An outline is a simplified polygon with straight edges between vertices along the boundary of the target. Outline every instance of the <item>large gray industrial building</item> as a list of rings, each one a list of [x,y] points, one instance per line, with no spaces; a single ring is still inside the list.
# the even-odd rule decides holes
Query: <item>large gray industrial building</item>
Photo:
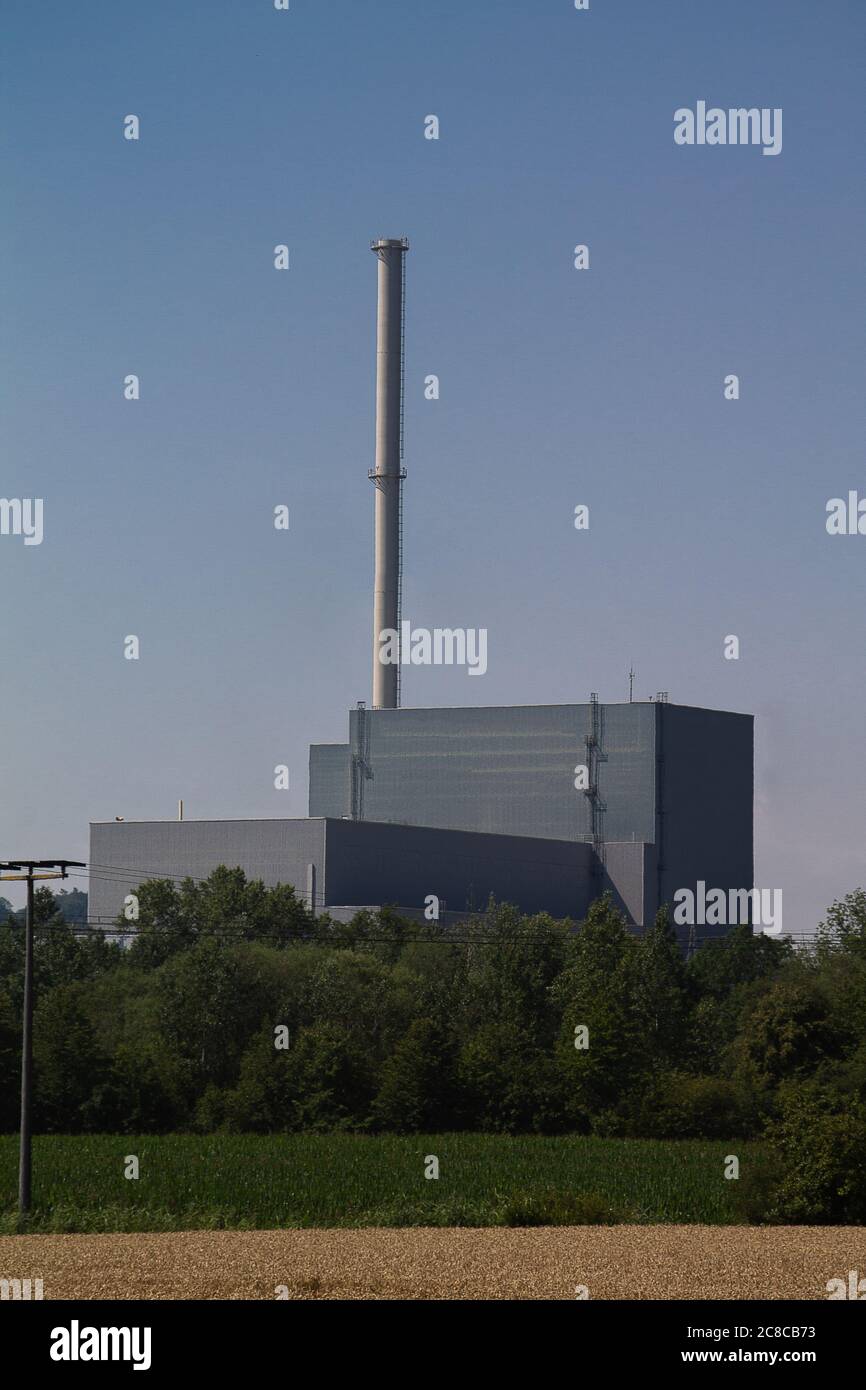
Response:
[[[644,925],[681,888],[751,889],[753,882],[753,719],[747,715],[671,704],[664,698],[644,702],[522,706],[424,709],[400,709],[400,665],[380,661],[382,633],[401,630],[401,521],[403,468],[403,318],[406,240],[382,239],[371,244],[379,262],[375,468],[369,474],[376,490],[372,709],[362,704],[350,713],[348,741],[310,748],[309,819],[92,824],[90,919],[114,920],[136,876],[203,877],[220,864],[239,867],[269,885],[290,882],[314,909],[342,915],[356,907],[392,904],[417,913],[434,894],[451,915],[483,907],[491,895],[529,912],[545,911],[579,920],[595,897],[608,889],[633,925]]]
[[[94,823],[91,828],[91,919],[113,920],[136,880],[156,876],[201,878],[220,864],[237,865],[269,885],[288,881],[317,910],[393,904],[418,913],[433,894],[451,914],[483,907],[491,895],[530,911],[580,919],[595,896],[607,889],[632,923],[644,926],[680,887],[750,888],[752,884],[752,721],[751,716],[654,702],[477,708],[353,710],[348,743],[310,747],[309,819]],[[575,788],[575,771],[587,767],[593,780],[586,789]]]
[[[675,705],[662,700],[632,703],[470,708],[352,710],[348,744],[311,746],[309,815],[351,818],[355,822],[393,823],[589,844],[598,860],[597,877],[606,868],[635,922],[644,922],[679,889],[701,881],[722,888],[752,886],[753,721],[751,716]],[[575,785],[580,767],[590,782],[585,789]],[[637,859],[625,849],[643,847]]]

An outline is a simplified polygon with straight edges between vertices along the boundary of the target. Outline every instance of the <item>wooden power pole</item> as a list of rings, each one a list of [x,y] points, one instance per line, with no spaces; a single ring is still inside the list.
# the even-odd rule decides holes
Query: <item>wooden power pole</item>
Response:
[[[27,885],[27,900],[25,924],[25,948],[21,1069],[21,1103],[19,1169],[19,1218],[25,1218],[31,1208],[32,1172],[33,1027],[34,1000],[33,977],[34,927],[34,880],[66,878],[68,867],[86,867],[79,861],[57,860],[0,862],[0,881],[25,881]]]

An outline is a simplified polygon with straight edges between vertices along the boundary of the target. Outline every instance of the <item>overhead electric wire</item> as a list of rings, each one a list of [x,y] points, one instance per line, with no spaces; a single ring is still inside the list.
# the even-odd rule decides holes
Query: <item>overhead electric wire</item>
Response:
[[[37,925],[36,932],[67,931],[82,935],[98,930],[113,938],[182,934],[228,941],[280,940],[295,943],[344,946],[348,944],[500,945],[537,940],[534,933],[524,933],[508,937],[478,933],[457,937],[445,920],[429,922],[431,932],[438,926],[440,934],[427,936],[368,935],[340,936],[340,928],[351,928],[351,923],[330,919],[333,932],[329,935],[317,932],[296,934],[289,927],[263,932],[248,924],[239,923],[236,928],[222,927],[210,930],[181,924],[175,926],[141,927],[132,922],[120,924],[116,919],[89,919],[85,922]],[[130,887],[155,882],[207,884],[212,876],[203,877],[189,873],[177,874],[131,866],[103,865],[94,862],[82,869],[69,869],[69,877],[88,879]],[[422,926],[416,916],[424,910],[416,905],[388,903],[377,907],[359,907],[358,911],[379,912],[385,908],[397,914],[408,912],[410,925]],[[463,924],[487,917],[487,909],[447,909],[443,912],[457,918]],[[695,943],[696,948],[714,944],[730,945],[730,935],[701,936]],[[791,940],[794,944],[816,940],[812,933],[788,932],[779,940]],[[312,906],[324,915],[329,914],[323,892],[316,892]],[[311,912],[308,893],[297,895],[298,906]],[[645,936],[650,928],[631,925],[629,931],[639,938]],[[0,926],[19,927],[17,921],[6,919]],[[553,919],[573,922],[578,929],[582,919]]]

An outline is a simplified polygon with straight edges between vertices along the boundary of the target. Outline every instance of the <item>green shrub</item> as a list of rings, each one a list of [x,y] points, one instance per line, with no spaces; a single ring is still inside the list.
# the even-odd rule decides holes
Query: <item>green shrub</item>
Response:
[[[866,1220],[866,1168],[863,1161],[866,1150],[866,1107],[853,1101],[843,1110],[837,1097],[813,1083],[790,1083],[780,1089],[776,1117],[767,1127],[770,1163],[775,1165],[776,1178],[767,1184],[765,1219],[772,1222],[810,1224],[863,1224]]]
[[[748,1132],[736,1090],[731,1082],[723,1078],[670,1071],[659,1076],[640,1108],[636,1129],[639,1134],[657,1138],[683,1138],[704,1137],[709,1139],[728,1138]]]
[[[574,1226],[616,1224],[620,1219],[604,1196],[596,1192],[570,1193],[553,1190],[547,1192],[532,1194],[523,1193],[509,1199],[501,1212],[501,1224],[509,1227]]]
[[[776,1207],[780,1176],[777,1159],[771,1159],[764,1151],[752,1154],[750,1160],[742,1162],[738,1179],[728,1184],[732,1191],[734,1211],[739,1221],[751,1225],[771,1224],[774,1219],[772,1215]]]

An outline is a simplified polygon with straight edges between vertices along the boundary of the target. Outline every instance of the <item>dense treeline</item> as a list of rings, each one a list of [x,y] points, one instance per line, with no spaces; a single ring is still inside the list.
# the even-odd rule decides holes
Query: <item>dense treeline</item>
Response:
[[[779,1219],[863,1221],[866,1211],[862,1155],[866,1141],[866,893],[859,890],[831,908],[809,951],[740,928],[685,959],[664,914],[638,939],[606,898],[596,903],[579,930],[544,916],[526,917],[507,906],[493,906],[471,925],[448,929],[405,921],[391,911],[358,914],[348,926],[313,917],[288,886],[268,890],[236,870],[219,869],[205,883],[153,881],[139,887],[140,915],[134,940],[125,949],[96,932],[74,935],[47,889],[36,892],[36,1127],[38,1132],[299,1131],[433,1132],[441,1130],[720,1139],[766,1137],[770,1162],[746,1185],[754,1213]],[[0,1129],[17,1128],[23,933],[10,923],[0,926]]]
[[[84,923],[87,919],[87,893],[74,888],[70,890],[61,889],[53,897],[53,908],[67,923]],[[16,910],[6,898],[0,896],[0,924],[8,920],[23,926],[27,909],[22,907]]]

